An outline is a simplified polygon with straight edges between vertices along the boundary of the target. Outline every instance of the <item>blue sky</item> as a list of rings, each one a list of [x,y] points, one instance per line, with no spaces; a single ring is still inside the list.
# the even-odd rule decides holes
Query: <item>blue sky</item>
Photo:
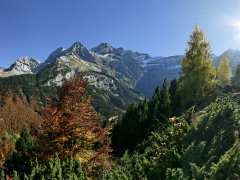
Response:
[[[240,0],[139,0],[35,0],[0,0],[0,66],[8,67],[17,57],[24,56],[30,56],[43,61],[48,55],[52,51],[58,47],[67,47],[76,41],[80,41],[90,48],[97,45],[101,42],[108,42],[117,47],[121,46],[130,49],[151,54],[153,56],[166,56],[170,55],[183,54],[186,48],[186,43],[193,28],[197,23],[201,26],[212,46],[212,49],[215,54],[219,54],[229,48],[240,49]]]

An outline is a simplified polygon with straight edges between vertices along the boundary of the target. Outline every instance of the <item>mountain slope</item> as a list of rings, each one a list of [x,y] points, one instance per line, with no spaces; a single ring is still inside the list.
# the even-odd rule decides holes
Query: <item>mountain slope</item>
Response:
[[[36,60],[32,58],[27,57],[23,57],[18,59],[7,69],[0,69],[0,77],[6,77],[15,75],[26,74],[31,74],[35,73],[40,63]]]
[[[25,58],[18,60],[8,69],[4,71],[5,75],[0,75],[0,86],[6,91],[12,91],[26,97],[30,103],[32,99],[36,99],[41,105],[45,104],[47,96],[56,97],[57,90],[62,86],[63,82],[75,76],[79,76],[89,82],[89,92],[93,99],[94,108],[106,118],[124,111],[129,104],[143,98],[143,96],[132,89],[137,77],[131,67],[136,66],[137,62],[137,53],[135,53],[121,49],[121,53],[118,53],[114,50],[111,58],[107,56],[88,50],[84,45],[79,42],[76,42],[67,49],[59,48],[49,55],[46,61],[40,64],[35,63],[34,59],[29,59]]]
[[[238,50],[230,49],[226,51],[223,54],[218,57],[218,63],[220,59],[225,56],[228,57],[230,64],[231,65],[233,74],[235,74],[237,67],[240,63],[240,51]]]
[[[161,86],[165,78],[169,81],[170,81],[176,78],[180,75],[181,69],[181,60],[183,56],[172,56],[168,57],[161,57],[148,59],[142,62],[142,66],[144,69],[144,73],[143,75],[137,83],[135,89],[141,92],[147,96],[151,96],[154,90],[157,86]]]
[[[107,98],[109,104],[111,97],[118,100],[122,96],[119,92],[126,92],[122,94],[132,94],[133,98],[130,101],[138,99],[139,93],[134,93],[134,90],[138,91],[149,97],[157,86],[161,86],[163,81],[165,78],[169,81],[178,77],[181,71],[181,60],[184,56],[156,57],[154,58],[144,53],[135,52],[121,48],[116,48],[107,43],[102,43],[91,49],[87,49],[81,42],[75,42],[68,49],[58,48],[50,54],[46,61],[40,64],[34,58],[20,58],[12,65],[7,69],[0,69],[0,77],[5,77],[23,74],[36,74],[40,85],[45,87],[48,86],[61,86],[64,80],[72,77],[77,74],[80,74],[84,78],[90,82],[90,86],[97,91],[106,92],[109,94]],[[231,66],[234,72],[240,61],[240,51],[234,50],[228,50],[219,56],[214,56],[213,61],[214,65],[217,66],[221,57],[225,56],[229,57]],[[126,105],[124,102],[119,103],[121,107]]]

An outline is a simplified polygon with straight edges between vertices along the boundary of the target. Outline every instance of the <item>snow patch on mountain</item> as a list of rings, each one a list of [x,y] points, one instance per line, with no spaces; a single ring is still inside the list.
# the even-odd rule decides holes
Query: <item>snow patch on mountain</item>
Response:
[[[7,69],[1,69],[0,74],[1,77],[5,77],[17,75],[26,74],[31,74],[35,73],[40,63],[40,62],[32,58],[28,57],[23,57],[18,59]]]
[[[84,79],[88,81],[89,85],[91,85],[97,88],[98,89],[106,91],[112,91],[112,92],[116,90],[117,90],[117,88],[114,82],[114,80],[104,75],[98,74],[96,75],[89,75],[83,76]]]

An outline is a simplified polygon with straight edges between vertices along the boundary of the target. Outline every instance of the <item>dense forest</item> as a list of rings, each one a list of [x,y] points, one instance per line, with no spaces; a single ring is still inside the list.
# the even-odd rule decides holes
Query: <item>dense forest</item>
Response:
[[[182,71],[180,77],[169,82],[166,78],[155,90],[152,96],[130,105],[127,109],[117,120],[109,122],[102,122],[100,114],[96,112],[92,104],[92,99],[88,92],[88,83],[77,76],[66,82],[61,88],[49,94],[49,89],[32,88],[38,85],[33,74],[20,79],[24,81],[20,91],[11,91],[9,84],[19,84],[19,79],[10,78],[8,85],[1,83],[0,113],[3,118],[0,121],[1,132],[0,137],[0,163],[1,169],[0,180],[11,179],[17,180],[22,179],[29,180],[60,179],[79,180],[92,179],[115,180],[148,180],[165,179],[169,180],[194,179],[240,179],[240,144],[239,140],[240,122],[240,64],[236,72],[232,73],[228,57],[222,57],[217,68],[213,66],[211,47],[202,30],[197,26],[191,35],[185,55],[182,60]]]

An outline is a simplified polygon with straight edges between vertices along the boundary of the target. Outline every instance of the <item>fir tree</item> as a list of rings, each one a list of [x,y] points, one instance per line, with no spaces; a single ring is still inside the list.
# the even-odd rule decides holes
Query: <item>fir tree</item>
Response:
[[[237,67],[236,73],[233,79],[233,84],[235,87],[239,87],[240,83],[240,63]]]
[[[18,172],[20,177],[23,178],[23,177],[25,173],[29,173],[31,168],[31,159],[33,156],[34,145],[33,140],[29,132],[26,128],[23,128],[22,132],[20,137],[15,144],[15,149],[9,159],[6,161],[5,166],[8,170],[10,174],[12,174]]]
[[[175,78],[174,80],[172,80],[170,85],[169,90],[171,105],[172,115],[179,115],[182,109],[181,98],[180,92],[179,83]]]
[[[169,93],[167,80],[165,79],[162,86],[162,90],[160,94],[159,107],[160,114],[160,118],[164,120],[165,121],[167,121],[171,114],[171,106],[170,97]]]
[[[23,128],[21,133],[20,137],[16,143],[16,150],[19,151],[26,152],[32,150],[34,146],[32,137],[31,136],[27,128]]]
[[[0,180],[5,180],[5,173],[3,169],[2,168],[0,176]]]
[[[185,101],[185,106],[188,107],[196,103],[201,102],[202,98],[207,96],[215,87],[216,71],[213,66],[211,56],[210,46],[204,35],[203,31],[197,26],[194,30],[192,34],[188,43],[189,46],[185,56],[182,61],[182,74],[181,78],[182,90],[182,95]]]
[[[220,63],[217,69],[217,80],[220,86],[222,86],[229,85],[231,82],[232,73],[228,58],[225,55],[220,61]]]

